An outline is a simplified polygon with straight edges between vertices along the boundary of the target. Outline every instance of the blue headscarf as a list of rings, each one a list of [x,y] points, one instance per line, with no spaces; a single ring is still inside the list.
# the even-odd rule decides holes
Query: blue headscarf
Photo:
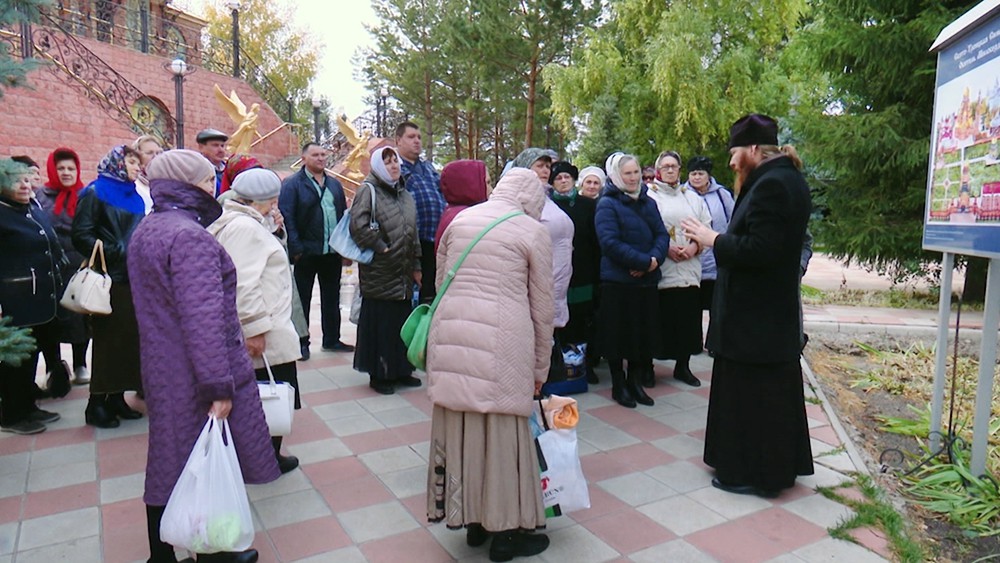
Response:
[[[113,148],[101,161],[97,168],[98,176],[89,186],[100,200],[111,206],[119,208],[134,214],[141,215],[145,214],[145,205],[141,197],[136,190],[134,181],[129,178],[125,162],[126,158],[125,145],[120,145]]]

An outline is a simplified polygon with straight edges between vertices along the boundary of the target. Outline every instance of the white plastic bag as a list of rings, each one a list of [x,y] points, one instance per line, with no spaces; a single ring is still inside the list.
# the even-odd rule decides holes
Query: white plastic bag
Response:
[[[536,438],[541,454],[539,459],[542,494],[547,518],[579,510],[590,508],[589,492],[579,459],[577,444],[576,429],[548,429]]]
[[[350,322],[356,325],[359,323],[361,306],[363,301],[360,284],[355,286],[349,318]]]
[[[166,543],[200,554],[243,551],[249,548],[254,538],[254,531],[250,508],[239,464],[227,421],[218,419],[210,415],[167,502],[161,522],[160,537]]]

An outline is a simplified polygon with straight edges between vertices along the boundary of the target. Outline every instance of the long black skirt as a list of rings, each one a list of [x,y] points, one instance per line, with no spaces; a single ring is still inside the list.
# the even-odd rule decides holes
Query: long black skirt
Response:
[[[772,364],[748,364],[715,356],[714,362],[705,441],[704,462],[716,469],[716,476],[725,483],[752,485],[770,492],[792,487],[797,475],[811,475],[814,471],[805,406],[801,368],[798,361]]]
[[[292,361],[287,363],[271,366],[272,373],[276,382],[284,382],[294,386],[295,392],[294,407],[296,410],[301,409],[301,405],[299,384],[297,380],[297,373],[296,362]],[[270,381],[266,368],[255,369],[255,376],[258,381]]]
[[[90,318],[93,334],[91,394],[115,393],[132,390],[137,391],[141,390],[141,379],[138,328],[129,283],[113,282],[111,289],[111,299],[112,313],[106,316],[94,315]]]
[[[568,304],[569,316],[569,320],[564,328],[558,329],[561,341],[565,344],[572,344],[589,343],[593,341],[595,330],[595,308],[593,300],[588,300],[583,302]]]
[[[357,341],[354,359],[354,369],[368,373],[374,382],[390,382],[412,375],[413,369],[406,356],[406,349],[400,336],[400,329],[413,309],[409,300],[383,300],[363,297],[357,330]]]
[[[601,303],[599,313],[600,322],[598,328],[601,351],[606,359],[624,359],[633,362],[646,362],[651,360],[656,342],[656,332],[659,328],[658,323],[658,311],[657,290],[655,286],[644,287],[611,283],[604,283],[602,287]]]
[[[709,280],[704,278],[701,282],[700,291],[701,309],[707,311],[711,311],[712,302],[713,302],[714,291],[716,280],[713,279]]]
[[[702,314],[700,298],[700,288],[695,286],[680,288],[658,289],[659,321],[657,339],[657,345],[654,351],[654,357],[658,359],[684,359],[700,353],[703,349],[702,330]]]

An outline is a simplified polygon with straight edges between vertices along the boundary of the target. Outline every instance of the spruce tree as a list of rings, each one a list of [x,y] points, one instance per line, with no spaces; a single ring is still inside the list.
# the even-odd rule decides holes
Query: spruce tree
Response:
[[[38,65],[37,61],[30,59],[21,59],[19,53],[13,53],[11,44],[4,42],[0,42],[0,98],[2,98],[5,89],[15,87],[27,85],[27,74]],[[0,3],[0,28],[12,29],[17,31],[21,23],[30,23],[36,21],[40,9],[50,4],[50,0],[7,0]]]
[[[817,97],[799,104],[792,125],[801,138],[800,152],[817,174],[809,180],[823,219],[813,223],[817,242],[825,252],[893,275],[898,281],[923,273],[938,260],[934,254],[922,251],[922,230],[937,55],[927,51],[937,35],[949,23],[977,4],[978,0],[853,0],[814,2],[815,21],[796,38],[818,69],[826,73],[830,87]]]

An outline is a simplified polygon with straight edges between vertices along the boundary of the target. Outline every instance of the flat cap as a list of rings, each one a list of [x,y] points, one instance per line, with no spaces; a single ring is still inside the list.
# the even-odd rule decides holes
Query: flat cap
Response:
[[[199,132],[196,137],[196,143],[203,144],[211,140],[220,140],[226,142],[229,138],[229,136],[221,131],[209,128],[210,129],[205,129]]]

